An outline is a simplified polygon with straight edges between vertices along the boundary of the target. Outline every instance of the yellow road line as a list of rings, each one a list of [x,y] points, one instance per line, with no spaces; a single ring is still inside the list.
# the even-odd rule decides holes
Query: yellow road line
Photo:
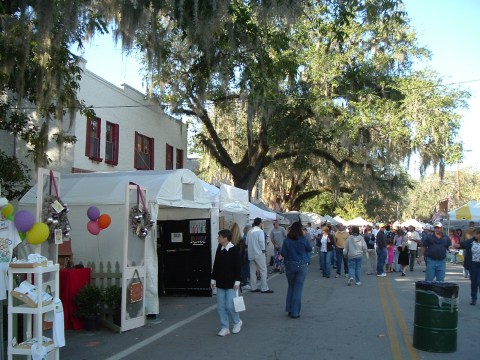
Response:
[[[420,357],[415,348],[413,348],[412,340],[409,335],[408,328],[406,324],[405,319],[401,311],[389,280],[382,278],[377,280],[379,288],[380,298],[385,318],[390,345],[392,353],[392,359],[396,360],[398,359],[402,359],[402,354],[399,343],[393,317],[390,311],[390,307],[393,307],[393,311],[400,330],[401,334],[409,355],[409,359],[414,360],[420,360]]]
[[[385,282],[389,280],[383,278],[379,278],[381,279],[377,279],[381,302],[385,318],[387,329],[388,336],[392,353],[392,360],[402,360],[402,355],[399,343],[397,340],[397,336],[395,328],[385,292]]]

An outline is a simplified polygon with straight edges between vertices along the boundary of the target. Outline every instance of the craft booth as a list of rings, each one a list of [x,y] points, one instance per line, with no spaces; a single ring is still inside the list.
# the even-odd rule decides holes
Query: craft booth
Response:
[[[122,274],[122,288],[126,289],[133,280],[138,279],[144,284],[145,292],[144,306],[134,305],[135,310],[125,308],[122,317],[128,319],[140,315],[159,314],[158,296],[165,294],[184,295],[211,295],[210,278],[212,263],[212,254],[217,245],[218,215],[212,214],[212,204],[200,181],[192,171],[185,169],[169,171],[134,171],[99,173],[66,174],[61,176],[60,190],[62,200],[69,208],[70,235],[73,263],[93,264],[97,270],[109,263],[114,267],[118,263]],[[104,230],[92,226],[89,211],[94,206],[102,214],[108,214],[112,223]],[[20,201],[20,205],[25,208],[32,207],[36,202],[37,187],[33,187]],[[128,295],[123,291],[123,303],[128,302]],[[122,325],[122,330],[128,329]]]

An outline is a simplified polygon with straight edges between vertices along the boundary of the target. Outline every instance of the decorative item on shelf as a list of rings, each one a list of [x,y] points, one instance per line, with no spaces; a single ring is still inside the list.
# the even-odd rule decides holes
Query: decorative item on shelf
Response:
[[[151,218],[151,214],[148,212],[142,190],[141,190],[139,185],[135,185],[137,186],[137,204],[130,209],[129,219],[132,230],[139,238],[144,239],[148,234],[151,229],[156,222]]]

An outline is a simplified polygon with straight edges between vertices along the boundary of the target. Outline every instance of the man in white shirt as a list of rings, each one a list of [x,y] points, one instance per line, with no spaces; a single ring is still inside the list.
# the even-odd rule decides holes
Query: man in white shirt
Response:
[[[410,256],[409,263],[410,271],[414,271],[414,264],[416,260],[418,244],[420,243],[420,236],[419,234],[412,225],[409,225],[407,235],[408,245]]]
[[[267,279],[266,253],[265,242],[265,233],[263,229],[263,224],[261,218],[254,218],[253,227],[247,234],[247,242],[248,258],[250,262],[250,280],[251,292],[272,293],[274,292],[268,288]],[[257,277],[256,273],[258,269],[261,283],[260,286],[260,291],[257,287]]]

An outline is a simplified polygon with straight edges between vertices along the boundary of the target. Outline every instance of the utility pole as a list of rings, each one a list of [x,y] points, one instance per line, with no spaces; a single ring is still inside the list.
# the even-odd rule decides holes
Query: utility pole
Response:
[[[457,162],[457,196],[458,202],[457,207],[460,207],[462,205],[461,198],[460,183],[460,179],[459,162]]]

